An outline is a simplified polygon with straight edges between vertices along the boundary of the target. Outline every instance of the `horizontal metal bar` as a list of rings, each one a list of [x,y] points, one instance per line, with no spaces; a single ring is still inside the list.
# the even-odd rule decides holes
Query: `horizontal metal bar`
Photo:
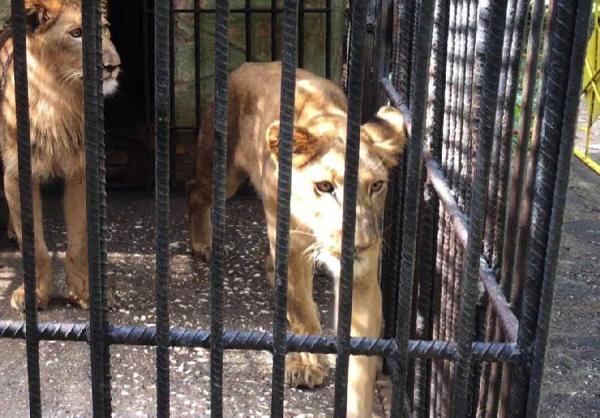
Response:
[[[444,176],[439,162],[433,158],[427,146],[425,146],[423,151],[428,177],[446,213],[448,214],[454,230],[463,248],[465,248],[468,240],[468,218],[460,209]],[[509,341],[515,342],[518,334],[518,321],[496,279],[496,273],[488,267],[487,263],[483,257],[480,260],[480,267],[479,276],[489,297],[493,307],[500,317],[502,326]],[[401,100],[400,96],[391,83],[386,79],[382,79],[381,84],[392,102],[400,111],[403,115],[407,133],[409,133],[412,120],[409,110]]]
[[[280,14],[284,12],[284,8],[278,8],[274,9],[268,8],[256,8],[252,9],[240,8],[235,8],[228,11],[231,13],[262,13],[267,14],[276,13]],[[171,10],[171,14],[191,14],[196,13],[198,14],[215,13],[215,9],[211,8],[204,9],[175,9]],[[304,13],[324,13],[332,11],[332,8],[305,8],[301,10]],[[152,14],[152,9],[147,12]]]
[[[139,345],[156,346],[156,327],[140,325],[138,326],[109,326],[106,335],[110,344],[121,345]],[[224,349],[239,349],[272,351],[273,341],[272,334],[264,332],[227,330],[223,335]],[[38,327],[39,339],[49,341],[67,341],[80,342],[88,340],[89,326],[85,323],[40,323]],[[516,363],[521,358],[515,343],[494,343],[474,342],[472,346],[474,358],[479,361]],[[286,340],[288,352],[307,352],[325,354],[336,354],[336,337],[288,334]],[[456,343],[444,341],[409,340],[409,354],[413,357],[432,359],[442,359],[454,361],[456,357]],[[353,355],[376,355],[394,358],[398,350],[394,339],[386,339],[351,338],[349,352]],[[187,328],[170,328],[170,346],[210,348],[210,331]],[[0,323],[0,338],[17,339],[25,339],[25,323],[21,321],[2,321]]]

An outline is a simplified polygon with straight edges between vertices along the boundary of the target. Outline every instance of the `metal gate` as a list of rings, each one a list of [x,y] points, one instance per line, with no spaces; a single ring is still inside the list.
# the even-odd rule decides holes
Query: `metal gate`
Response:
[[[222,316],[225,214],[225,184],[229,1],[216,0],[216,32],[215,193],[211,270],[211,326],[209,330],[172,328],[169,322],[169,141],[171,124],[170,45],[170,1],[155,0],[156,261],[156,327],[111,325],[106,308],[105,190],[103,162],[103,111],[100,48],[100,1],[83,0],[87,206],[91,315],[88,323],[38,323],[36,305],[27,84],[24,0],[12,0],[18,114],[19,172],[24,236],[22,247],[26,294],[26,322],[0,321],[0,337],[26,339],[30,416],[42,416],[38,351],[40,340],[87,341],[91,349],[91,380],[94,417],[111,415],[110,345],[156,345],[157,416],[169,416],[169,349],[175,345],[210,349],[211,415],[223,416],[223,351],[230,349],[265,350],[273,352],[271,416],[283,417],[284,361],[287,352],[336,353],[335,417],[345,417],[348,363],[350,354],[383,356],[393,381],[392,416],[535,416],[538,410],[549,320],[582,71],[591,0],[555,0],[546,8],[545,1],[439,0],[352,1],[347,82],[349,106],[338,336],[333,337],[286,334],[286,301],[291,155],[298,25],[297,0],[284,0],[282,100],[276,267],[275,319],[273,332],[224,330]],[[377,95],[369,94],[372,104],[382,100],[384,95],[405,114],[409,144],[403,168],[395,171],[386,212],[388,245],[381,264],[386,328],[383,339],[350,338],[350,326],[359,132],[362,115],[371,111],[369,102],[363,107],[366,60],[370,84],[381,85]],[[515,116],[515,98],[520,88],[523,96],[518,120]],[[523,81],[519,66],[526,51]],[[513,126],[519,127],[513,151]]]

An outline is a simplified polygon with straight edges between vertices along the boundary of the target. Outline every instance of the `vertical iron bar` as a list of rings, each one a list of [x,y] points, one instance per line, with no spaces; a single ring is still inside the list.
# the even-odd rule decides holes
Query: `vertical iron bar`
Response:
[[[245,14],[244,12],[245,22],[245,56],[247,62],[253,61],[252,46],[252,0],[244,0]]]
[[[493,245],[493,251],[491,263],[493,267],[502,267],[503,255],[506,246],[505,233],[505,223],[507,211],[508,189],[514,121],[514,111],[519,83],[519,70],[522,58],[522,53],[529,1],[525,0],[519,0],[516,5],[516,13],[509,64],[506,89],[505,106],[502,118],[502,131],[500,163],[498,170],[500,174],[500,179],[497,215],[495,221],[495,239]],[[502,364],[491,364],[489,380],[481,382],[489,393],[486,406],[482,404],[482,408],[487,409],[489,418],[498,416],[501,374]],[[494,321],[490,323],[490,327],[494,324],[490,334],[489,341],[501,340],[504,334],[498,316],[491,314]],[[499,275],[500,282],[506,296],[508,296],[505,279],[502,275]],[[513,246],[510,240],[508,245]]]
[[[194,5],[195,9],[194,14],[194,62],[195,76],[194,80],[195,86],[195,114],[196,136],[201,132],[202,116],[202,73],[201,62],[202,58],[201,43],[201,31],[200,0],[195,0]]]
[[[102,167],[103,161],[103,103],[101,74],[102,68],[102,38],[100,2],[92,0],[84,0],[82,4],[84,92],[84,120],[86,155],[86,206],[87,216],[89,289],[90,295],[90,331],[92,390],[93,413],[95,417],[110,416],[110,391],[108,343],[105,337],[106,315],[106,299],[105,276],[103,269],[104,254],[103,233],[105,202],[103,171]]]
[[[271,22],[270,26],[271,34],[271,60],[275,62],[277,55],[277,27],[276,29],[277,21],[277,0],[271,0]]]
[[[275,304],[273,338],[273,365],[271,410],[273,418],[282,418],[284,411],[284,393],[285,359],[287,351],[286,337],[287,311],[288,263],[289,251],[290,206],[292,175],[292,158],[295,104],[296,73],[297,47],[298,4],[297,0],[284,0],[284,23],[282,53],[282,69],[280,115],[280,123],[277,215],[276,234],[276,255],[275,259],[276,287],[277,291]]]
[[[547,258],[548,243],[557,165],[565,104],[571,58],[571,49],[575,33],[585,28],[575,26],[576,9],[571,2],[557,1],[549,25],[549,53],[545,87],[541,92],[545,98],[542,121],[540,121],[539,156],[535,172],[534,193],[531,214],[531,226],[527,251],[527,267],[523,288],[521,320],[517,341],[525,356],[523,362],[516,367],[511,393],[511,407],[516,414],[526,414],[527,399],[531,376],[530,364],[533,345],[537,336],[538,313],[540,312],[540,299],[544,276],[547,277],[544,269]]]
[[[506,295],[512,292],[513,271],[516,253],[516,245],[505,245],[510,239],[516,235],[525,178],[527,155],[531,126],[531,116],[533,108],[541,36],[545,9],[543,0],[534,0],[527,49],[527,55],[522,94],[523,98],[518,136],[519,141],[514,153],[513,171],[510,180],[509,206],[504,233],[506,238],[502,256],[501,273],[502,286]],[[502,365],[502,377],[500,395],[499,415],[505,416],[508,408],[508,396],[510,388],[510,368],[506,365]],[[514,304],[514,300],[509,300]]]
[[[305,48],[305,32],[304,28],[305,22],[305,11],[304,13],[305,5],[305,0],[297,0],[298,4],[298,14],[299,12],[297,28],[298,46],[297,62],[299,68],[304,68]]]
[[[175,90],[176,88],[175,71],[176,58],[175,49],[175,38],[176,34],[175,15],[173,2],[176,0],[169,0],[169,15],[168,36],[171,41],[169,44],[169,53],[170,59],[169,64],[170,76],[170,113],[174,118],[176,114]],[[171,134],[170,143],[170,148],[169,153],[171,178],[170,179],[170,186],[174,187],[176,183],[176,154],[177,137]],[[177,121],[173,120],[171,122],[171,127],[172,133]],[[155,0],[155,14],[157,10],[156,3],[161,0]]]
[[[527,151],[529,144],[536,82],[537,78],[539,54],[545,9],[545,0],[535,0],[533,5],[530,32],[528,37],[526,68],[524,76],[522,93],[523,99],[518,136],[518,144],[514,153],[514,170],[511,174],[510,187],[509,206],[505,229],[506,242],[513,239],[517,232],[526,173]],[[505,245],[503,251],[501,277],[504,283],[504,290],[508,293],[512,287],[517,245]]]
[[[217,0],[215,16],[215,103],[214,126],[213,179],[214,178],[212,220],[213,229],[212,240],[212,251],[210,265],[211,288],[210,293],[211,326],[210,371],[211,395],[211,416],[219,418],[223,417],[223,321],[222,317],[223,295],[223,285],[225,274],[226,191],[227,155],[227,130],[228,92],[229,38],[229,0]]]
[[[427,91],[429,79],[428,74],[431,47],[433,23],[433,0],[423,0],[420,4],[420,19],[418,29],[415,38],[414,61],[412,66],[410,104],[412,123],[408,148],[406,189],[404,203],[403,235],[402,240],[403,245],[398,296],[398,316],[396,320],[396,340],[398,347],[397,380],[393,388],[392,407],[392,415],[406,417],[408,412],[404,409],[405,392],[408,373],[408,343],[410,328],[410,321],[412,292],[416,255],[416,238],[419,209],[421,182],[422,151],[425,132],[425,120]]]
[[[507,7],[506,28],[504,34],[502,60],[498,91],[498,98],[496,106],[496,122],[493,137],[492,154],[493,154],[490,171],[490,181],[488,187],[488,203],[486,213],[483,250],[483,255],[489,265],[492,265],[492,260],[496,252],[494,246],[496,239],[496,222],[498,218],[499,207],[498,206],[500,198],[498,194],[500,187],[500,162],[502,151],[505,147],[502,141],[505,137],[503,133],[505,112],[507,112],[507,85],[509,76],[516,19],[518,0],[509,0]],[[481,365],[478,400],[479,409],[478,416],[486,416],[488,394],[492,393],[496,389],[489,386],[491,370],[493,365],[487,362]],[[484,297],[483,303],[486,319],[478,321],[485,325],[482,330],[485,336],[485,341],[490,341],[496,339],[496,334],[494,325],[496,316],[491,305]],[[513,138],[509,137],[508,142]]]
[[[331,79],[331,69],[332,39],[332,0],[326,0],[326,6],[325,17],[326,21],[325,44],[325,75],[327,79]]]
[[[171,116],[170,91],[171,69],[170,60],[170,11],[169,0],[155,0],[155,132],[156,138],[155,153],[155,231],[156,271],[156,296],[157,346],[156,350],[157,412],[157,417],[168,417],[170,404],[169,353],[170,338],[169,309],[168,303],[170,270],[169,261],[169,234],[170,138]]]
[[[343,204],[343,224],[339,297],[337,340],[337,356],[335,378],[335,393],[334,416],[338,418],[346,417],[350,330],[351,328],[353,273],[355,254],[354,242],[355,236],[356,208],[360,143],[360,131],[362,108],[365,48],[367,5],[367,0],[352,0],[352,17],[350,29],[350,47],[348,75],[348,115],[345,160]]]
[[[469,216],[469,238],[465,252],[464,270],[461,285],[460,307],[457,332],[458,358],[456,365],[452,401],[452,416],[458,418],[466,416],[468,407],[468,385],[471,366],[471,345],[474,339],[475,329],[475,316],[478,288],[481,242],[483,235],[487,190],[489,177],[491,150],[500,68],[502,41],[505,24],[506,3],[487,0],[482,3],[480,7],[476,49],[475,100],[473,109],[475,134],[478,146],[476,168],[472,184],[472,195]]]
[[[32,191],[31,153],[29,107],[27,57],[26,48],[26,20],[24,0],[12,0],[11,6],[13,41],[15,98],[17,125],[18,151],[18,171],[21,214],[22,240],[21,246],[24,275],[26,330],[26,350],[30,417],[41,417],[39,355],[39,346],[37,316],[36,273],[35,259],[34,214]]]
[[[444,115],[444,97],[445,91],[447,47],[448,38],[449,0],[436,0],[435,15],[432,36],[432,58],[430,71],[432,75],[429,88],[429,100],[430,104],[427,120],[431,121],[427,128],[427,140],[433,157],[440,161],[442,152],[443,125]],[[443,230],[443,216],[438,216],[439,204],[436,198],[436,202],[431,201],[433,221],[439,225],[433,239],[437,241],[434,273],[433,280],[431,316],[432,328],[432,338],[440,339],[440,330],[439,321],[441,305],[441,277],[442,255],[440,238]],[[429,410],[430,414],[436,414],[436,402],[440,386],[437,385],[437,378],[441,363],[436,360],[431,361]],[[419,417],[425,417],[426,412],[425,405],[421,409],[417,401],[415,408]]]
[[[554,283],[559,251],[571,159],[574,143],[583,66],[587,40],[588,26],[590,22],[591,0],[581,0],[577,8],[576,17],[573,27],[574,37],[571,44],[572,50],[569,66],[569,75],[567,84],[559,152],[556,156],[556,178],[553,191],[553,200],[546,247],[546,257],[544,263],[544,275],[539,304],[540,308],[538,316],[536,338],[534,342],[528,398],[527,411],[527,416],[534,416],[538,415],[546,349],[554,290]]]

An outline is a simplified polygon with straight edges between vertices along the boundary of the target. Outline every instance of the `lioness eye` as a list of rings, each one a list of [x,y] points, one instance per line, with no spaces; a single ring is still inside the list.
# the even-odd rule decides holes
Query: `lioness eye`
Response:
[[[384,185],[384,181],[378,181],[374,183],[373,183],[370,188],[370,191],[372,194],[381,191]]]
[[[327,181],[323,181],[315,184],[316,187],[319,192],[324,193],[333,193],[334,189],[334,187],[332,183]]]
[[[74,38],[80,38],[82,35],[82,29],[80,28],[76,28],[70,32],[70,35]]]

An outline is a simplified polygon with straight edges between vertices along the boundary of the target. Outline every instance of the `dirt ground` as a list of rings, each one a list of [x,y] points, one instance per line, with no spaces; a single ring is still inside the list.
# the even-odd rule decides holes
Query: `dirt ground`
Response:
[[[600,293],[598,269],[600,250],[600,177],[594,175],[574,160],[565,223],[548,357],[541,417],[581,417],[600,416]],[[114,289],[117,303],[110,315],[114,324],[154,324],[153,245],[154,208],[151,194],[120,192],[109,195],[109,219],[108,242],[109,258],[108,281]],[[268,330],[272,328],[272,304],[269,287],[264,279],[263,264],[266,242],[260,204],[255,199],[237,198],[229,203],[228,260],[224,314],[226,328]],[[43,414],[49,417],[76,417],[91,416],[90,370],[88,346],[80,343],[42,342],[41,347],[41,367]],[[172,241],[171,317],[173,326],[209,328],[207,267],[189,257],[183,197],[176,194],[172,201]],[[264,416],[269,415],[271,358],[267,352],[227,351],[225,357],[224,403],[226,417]],[[113,401],[114,415],[120,417],[155,416],[154,350],[146,347],[112,346]],[[171,395],[173,416],[209,416],[209,358],[206,350],[175,348],[171,356]],[[28,417],[25,355],[25,344],[20,341],[0,340],[0,417]],[[0,319],[21,319],[8,305],[10,295],[22,277],[21,261],[15,246],[0,232]],[[58,294],[64,294],[64,226],[62,221],[60,197],[52,193],[45,197],[46,237],[54,257],[54,269]],[[316,390],[286,390],[286,410],[289,416],[332,416],[333,373],[329,374],[327,387]],[[88,315],[59,299],[39,315],[42,321],[84,322]],[[320,277],[316,284],[316,293],[326,330],[331,334],[331,283]],[[7,218],[3,201],[0,205],[0,229]],[[378,404],[377,417],[382,415],[382,407]]]

